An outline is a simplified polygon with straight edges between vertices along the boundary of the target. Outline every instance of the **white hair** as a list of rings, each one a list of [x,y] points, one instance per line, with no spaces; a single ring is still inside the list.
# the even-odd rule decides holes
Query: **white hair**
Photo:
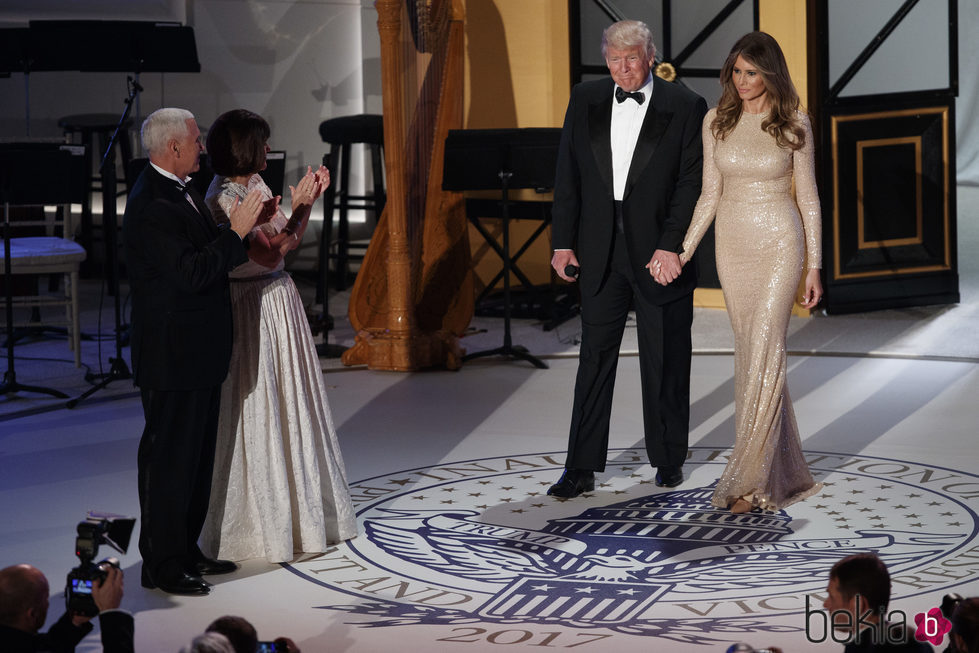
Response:
[[[143,148],[149,155],[157,155],[161,153],[170,139],[175,138],[181,138],[187,135],[188,131],[187,121],[195,119],[193,114],[187,110],[179,108],[161,108],[150,114],[144,121],[141,128],[141,140]]]
[[[647,60],[654,59],[656,51],[651,31],[645,22],[634,20],[624,20],[612,24],[603,31],[601,50],[603,58],[607,58],[607,51],[609,47],[621,50],[629,49],[637,46],[641,48]]]
[[[180,653],[236,653],[229,640],[222,634],[213,631],[209,631],[195,637],[190,646],[186,646],[181,649]]]

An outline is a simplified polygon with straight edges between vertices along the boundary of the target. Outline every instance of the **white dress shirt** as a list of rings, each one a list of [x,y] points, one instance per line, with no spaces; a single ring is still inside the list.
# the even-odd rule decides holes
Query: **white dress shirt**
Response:
[[[193,179],[189,176],[184,179],[181,179],[174,174],[161,168],[151,161],[150,164],[158,173],[178,183],[183,186],[185,186]],[[201,212],[194,203],[187,191],[185,189],[184,193],[184,197],[193,208],[199,213]]]
[[[650,103],[653,85],[651,73],[645,83],[639,90],[644,96],[644,101],[641,105],[631,98],[619,103],[613,93],[610,136],[613,173],[613,196],[615,200],[623,200],[625,186],[638,138]],[[616,90],[620,87],[615,85]]]
[[[634,152],[645,116],[650,103],[653,86],[653,80],[650,72],[645,83],[639,90],[644,96],[644,101],[641,105],[629,97],[622,103],[618,103],[613,91],[610,134],[613,174],[613,198],[620,201],[623,199],[624,189]],[[573,251],[559,248],[553,251]],[[616,83],[614,89],[620,88]]]

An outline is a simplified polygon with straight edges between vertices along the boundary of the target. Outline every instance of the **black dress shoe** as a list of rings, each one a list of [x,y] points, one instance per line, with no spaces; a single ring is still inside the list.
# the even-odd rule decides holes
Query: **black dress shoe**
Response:
[[[226,560],[210,559],[205,557],[201,557],[194,562],[192,566],[197,575],[213,575],[230,573],[238,570],[238,565],[231,561]]]
[[[170,574],[157,578],[153,578],[144,565],[141,575],[141,583],[143,587],[150,589],[159,589],[170,594],[197,595],[205,595],[209,593],[210,587],[202,578],[182,572],[175,574]]]
[[[589,470],[570,469],[566,469],[558,482],[550,487],[547,494],[561,498],[573,498],[579,496],[581,493],[594,490],[595,484],[594,472]]]
[[[681,484],[683,481],[682,467],[671,467],[663,466],[658,468],[655,477],[655,484],[660,487],[675,487]]]

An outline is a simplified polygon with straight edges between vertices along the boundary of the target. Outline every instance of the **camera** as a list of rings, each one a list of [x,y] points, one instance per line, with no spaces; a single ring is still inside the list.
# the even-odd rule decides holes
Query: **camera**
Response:
[[[960,594],[950,593],[943,596],[940,606],[941,613],[945,618],[950,620],[957,605],[964,600]]]
[[[257,653],[287,653],[287,646],[282,642],[265,641],[261,642],[258,642]]]
[[[108,566],[119,568],[119,561],[114,558],[106,558],[97,563],[93,562],[98,554],[100,544],[106,544],[125,555],[136,519],[104,513],[89,512],[85,520],[78,523],[75,552],[80,561],[79,565],[69,571],[64,592],[67,609],[70,613],[91,617],[96,616],[99,612],[92,595],[93,587],[103,581],[107,576]]]
[[[71,570],[68,575],[65,589],[67,608],[70,612],[86,616],[96,616],[99,611],[92,596],[92,590],[93,586],[103,581],[107,576],[107,566],[113,566],[120,569],[119,560],[113,557],[109,557],[95,564],[82,565]]]

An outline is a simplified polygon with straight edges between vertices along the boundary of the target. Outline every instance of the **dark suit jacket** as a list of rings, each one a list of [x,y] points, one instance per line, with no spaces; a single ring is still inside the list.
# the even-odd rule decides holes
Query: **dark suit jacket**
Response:
[[[132,615],[125,611],[115,610],[100,613],[98,617],[101,631],[101,640],[103,648],[103,653],[134,653],[134,619]]]
[[[7,653],[72,653],[80,641],[93,630],[92,624],[87,622],[79,626],[74,625],[69,614],[65,612],[47,633],[31,634],[8,627],[0,625],[0,651]],[[99,614],[103,653],[132,653],[134,649],[134,619],[129,613],[115,610]]]
[[[702,159],[701,125],[707,109],[704,99],[684,88],[654,76],[652,96],[634,153],[623,197],[623,216],[627,247],[643,296],[654,304],[663,304],[690,293],[696,284],[695,265],[687,264],[680,278],[665,287],[656,283],[644,268],[657,248],[679,253],[701,189]],[[582,297],[592,296],[600,289],[609,259],[614,231],[614,215],[610,134],[614,82],[608,78],[577,84],[572,91],[563,128],[556,174],[553,210],[552,244],[555,249],[574,249],[581,266],[579,280]]]
[[[124,218],[123,231],[126,261],[133,297],[131,345],[134,380],[140,387],[158,390],[194,390],[219,385],[227,375],[232,345],[232,321],[228,271],[248,259],[245,248],[238,235],[226,227],[218,228],[202,201],[199,214],[170,180],[148,165],[135,183],[128,200]]]
[[[87,622],[77,627],[72,624],[70,616],[65,612],[51,627],[47,633],[32,634],[9,627],[0,625],[0,649],[6,653],[69,653],[74,651],[77,644],[94,628]]]

